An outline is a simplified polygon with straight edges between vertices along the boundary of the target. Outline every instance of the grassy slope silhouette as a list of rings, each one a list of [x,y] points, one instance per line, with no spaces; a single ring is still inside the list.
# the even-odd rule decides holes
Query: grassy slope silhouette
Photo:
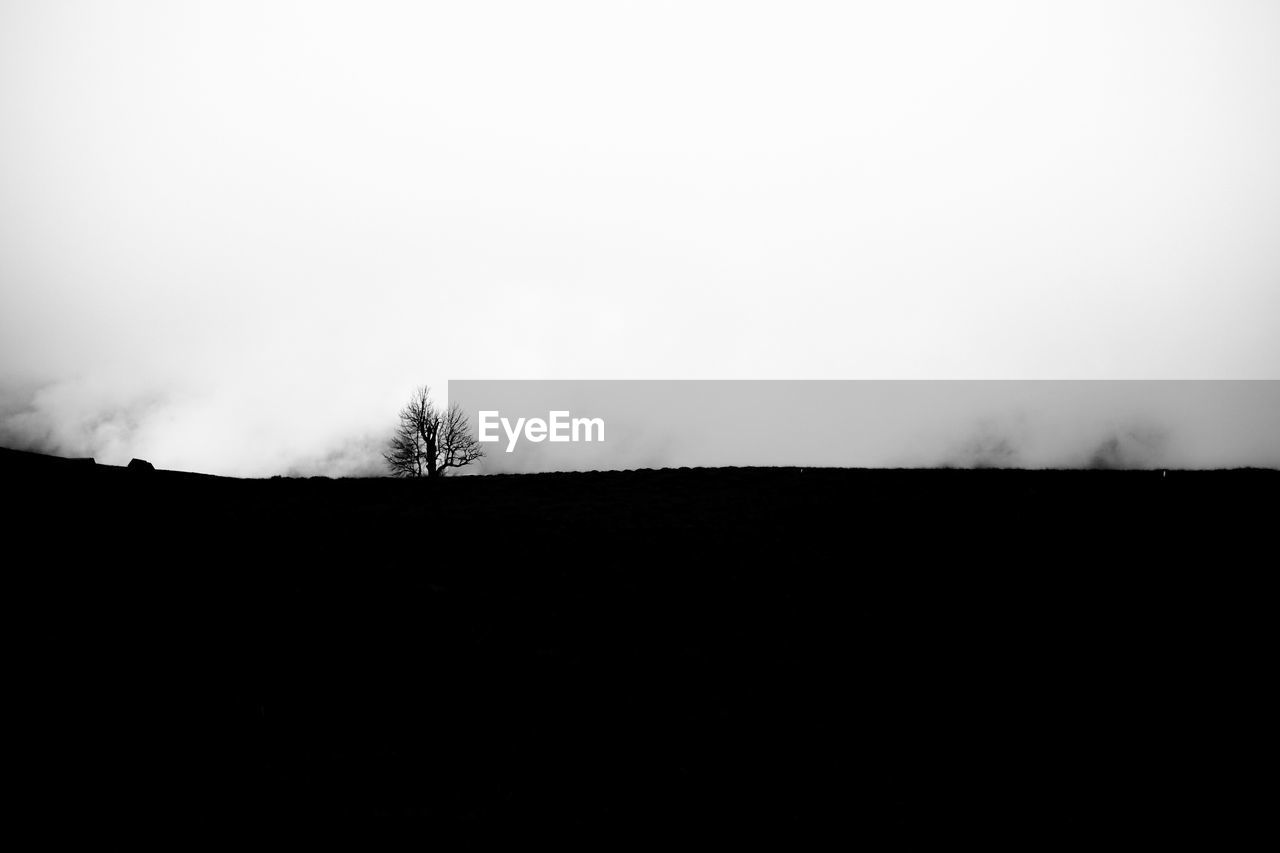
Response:
[[[923,846],[936,835],[1020,841],[1095,834],[1114,825],[1223,832],[1222,816],[1247,793],[1225,763],[1246,748],[1263,624],[1249,616],[1276,506],[1280,472],[747,469],[656,470],[452,478],[445,481],[237,479],[164,471],[139,471],[0,450],[8,509],[15,659],[12,683],[24,714],[18,751],[28,811],[83,815],[135,828],[171,819],[190,826],[406,821],[425,836],[535,834],[600,838],[704,830],[721,837],[835,837],[887,847]]]

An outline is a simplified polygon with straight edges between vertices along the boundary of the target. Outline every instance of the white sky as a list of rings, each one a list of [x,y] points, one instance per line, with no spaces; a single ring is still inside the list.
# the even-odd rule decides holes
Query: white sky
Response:
[[[162,466],[238,474],[352,470],[416,383],[477,378],[1280,378],[1280,4],[1272,0],[1079,0],[1072,2],[659,2],[237,2],[0,0],[0,438],[118,463],[140,455]]]

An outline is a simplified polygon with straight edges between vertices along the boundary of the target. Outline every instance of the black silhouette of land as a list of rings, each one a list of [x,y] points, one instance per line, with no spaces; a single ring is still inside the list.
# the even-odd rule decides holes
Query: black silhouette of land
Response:
[[[425,839],[714,839],[829,839],[880,849],[933,848],[938,838],[1031,846],[1059,839],[1140,841],[1155,834],[1227,840],[1262,793],[1243,771],[1257,753],[1270,624],[1262,583],[1271,568],[1280,471],[684,469],[447,478],[440,481],[289,479],[242,480],[0,451],[6,511],[11,737],[23,812],[68,822],[142,830],[401,824]]]

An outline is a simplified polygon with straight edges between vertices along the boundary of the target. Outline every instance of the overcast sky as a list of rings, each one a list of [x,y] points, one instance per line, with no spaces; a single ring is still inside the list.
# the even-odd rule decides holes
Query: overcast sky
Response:
[[[1270,0],[783,2],[428,2],[0,0],[0,442],[122,463],[137,455],[162,466],[234,474],[359,471],[415,383],[484,378],[1280,378],[1280,4]]]

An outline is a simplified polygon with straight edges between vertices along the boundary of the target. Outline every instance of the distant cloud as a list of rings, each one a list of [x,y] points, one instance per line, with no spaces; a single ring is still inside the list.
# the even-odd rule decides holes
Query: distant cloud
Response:
[[[11,447],[69,456],[86,456],[117,458],[130,453],[132,449],[146,443],[146,433],[151,430],[170,404],[159,391],[135,389],[130,392],[83,380],[65,380],[22,391],[6,393],[0,399],[0,444]]]
[[[299,460],[284,472],[284,476],[297,477],[323,476],[334,477],[379,477],[388,475],[382,456],[389,438],[389,434],[374,434],[350,439],[320,454]]]
[[[968,438],[962,440],[955,449],[942,455],[937,462],[939,466],[969,468],[1026,468],[1153,469],[1163,467],[1195,467],[1205,464],[1192,456],[1171,454],[1173,430],[1143,420],[1118,428],[1101,423],[1074,424],[1068,429],[1025,416],[1009,420],[983,419]],[[1036,433],[1037,424],[1055,439]],[[1260,457],[1257,464],[1264,464],[1266,458]]]

